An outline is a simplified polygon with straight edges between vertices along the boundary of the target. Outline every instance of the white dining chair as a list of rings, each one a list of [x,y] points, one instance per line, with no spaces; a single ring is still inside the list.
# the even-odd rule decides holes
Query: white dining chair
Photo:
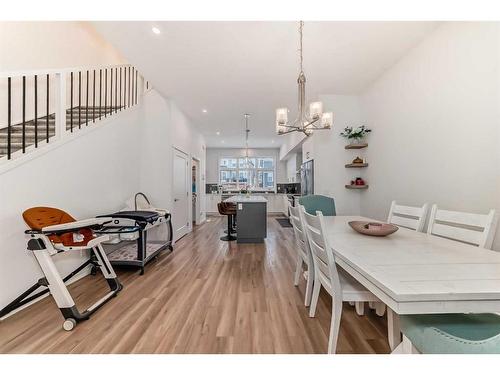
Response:
[[[478,214],[444,210],[440,209],[434,204],[431,210],[427,233],[450,239],[475,245],[482,248],[491,249],[498,221],[498,217],[495,210],[491,209],[488,214]]]
[[[414,230],[418,232],[423,232],[429,206],[428,202],[420,207],[409,206],[397,204],[397,203],[394,199],[391,204],[387,222],[398,226]],[[379,316],[383,316],[386,309],[384,303],[370,303],[369,306],[371,309],[375,309],[376,314]]]
[[[429,205],[426,203],[421,207],[406,206],[397,204],[396,201],[392,201],[389,214],[387,221],[389,223],[399,226],[415,230],[418,232],[423,232]]]
[[[314,275],[314,265],[310,248],[300,216],[299,208],[289,205],[290,221],[293,226],[296,244],[297,256],[297,261],[294,276],[294,285],[298,287],[303,268],[304,263],[307,268],[307,279],[304,303],[306,307],[310,305],[313,287]]]
[[[300,218],[306,231],[306,235],[310,246],[315,270],[314,283],[309,316],[314,318],[321,288],[322,286],[332,297],[332,313],[328,347],[328,354],[336,353],[342,310],[342,305],[343,301],[362,302],[381,302],[378,298],[366,289],[358,282],[346,272],[340,268],[337,268],[334,255],[329,246],[328,241],[325,235],[325,226],[322,213],[318,210],[316,216],[308,214],[302,206],[299,206]]]

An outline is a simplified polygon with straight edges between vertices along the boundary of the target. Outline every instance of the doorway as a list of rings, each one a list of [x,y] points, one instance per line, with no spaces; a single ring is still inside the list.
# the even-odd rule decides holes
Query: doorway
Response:
[[[174,147],[173,152],[172,188],[173,202],[173,211],[172,220],[174,231],[174,240],[178,240],[189,232],[191,227],[190,220],[190,211],[191,205],[189,201],[190,191],[190,186],[189,161],[188,155]]]
[[[194,226],[200,223],[200,206],[201,208],[200,202],[201,198],[200,191],[201,193],[200,178],[200,163],[198,159],[192,157],[192,168],[191,172],[192,190],[192,222]]]

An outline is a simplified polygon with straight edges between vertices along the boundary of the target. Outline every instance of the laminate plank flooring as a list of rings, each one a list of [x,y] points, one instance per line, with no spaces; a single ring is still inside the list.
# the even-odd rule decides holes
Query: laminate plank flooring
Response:
[[[136,270],[116,269],[124,288],[119,295],[94,314],[89,320],[79,324],[72,332],[62,330],[62,316],[50,296],[0,322],[0,353],[326,353],[331,311],[331,297],[322,292],[318,306],[316,318],[309,318],[307,309],[303,304],[305,280],[301,280],[299,287],[292,286],[295,258],[293,232],[292,228],[282,228],[273,216],[268,218],[268,237],[264,244],[242,244],[220,241],[226,222],[220,217],[210,217],[208,221],[177,242],[173,253],[165,253],[147,265],[145,275],[140,276]],[[344,304],[338,348],[338,353],[389,353],[386,335],[386,317],[379,317],[366,307],[364,316],[357,316],[352,306]],[[89,275],[71,285],[70,290],[81,310],[108,291],[103,277]]]

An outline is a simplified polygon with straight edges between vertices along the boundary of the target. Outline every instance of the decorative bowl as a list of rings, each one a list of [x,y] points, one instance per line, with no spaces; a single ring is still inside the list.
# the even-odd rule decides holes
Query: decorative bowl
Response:
[[[399,229],[398,226],[392,224],[371,222],[363,221],[350,221],[348,224],[357,232],[365,235],[376,236],[387,236],[395,232]]]

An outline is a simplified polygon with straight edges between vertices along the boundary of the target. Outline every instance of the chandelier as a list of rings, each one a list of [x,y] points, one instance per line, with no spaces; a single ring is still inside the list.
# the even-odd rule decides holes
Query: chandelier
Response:
[[[322,102],[312,102],[309,106],[309,113],[306,113],[305,104],[305,85],[306,79],[303,70],[303,51],[302,47],[303,37],[303,21],[300,21],[299,25],[300,45],[299,43],[300,71],[297,81],[298,85],[298,114],[296,119],[291,123],[288,122],[288,108],[278,108],[276,111],[276,131],[278,135],[284,135],[295,131],[304,133],[307,136],[311,135],[314,130],[318,130],[331,129],[333,121],[333,113],[331,112],[323,113],[323,106]]]

